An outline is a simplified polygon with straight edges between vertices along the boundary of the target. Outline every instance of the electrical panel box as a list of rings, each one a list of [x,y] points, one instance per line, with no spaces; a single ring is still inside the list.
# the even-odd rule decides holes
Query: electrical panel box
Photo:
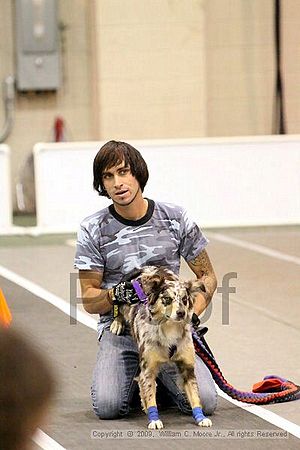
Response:
[[[17,89],[21,91],[25,91],[32,90],[36,91],[45,90],[58,90],[61,78],[60,71],[59,36],[57,12],[57,0],[15,0],[16,26],[16,55],[17,73],[16,77]]]

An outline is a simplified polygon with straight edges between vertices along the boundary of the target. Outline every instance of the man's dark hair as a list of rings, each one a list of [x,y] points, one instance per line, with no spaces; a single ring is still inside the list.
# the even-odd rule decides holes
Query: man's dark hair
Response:
[[[103,172],[107,169],[120,164],[124,161],[126,166],[129,166],[132,174],[138,180],[142,193],[148,180],[149,175],[147,165],[140,152],[128,143],[112,140],[103,145],[95,157],[93,165],[93,173],[94,177],[93,184],[94,189],[102,196],[108,196],[103,184]]]

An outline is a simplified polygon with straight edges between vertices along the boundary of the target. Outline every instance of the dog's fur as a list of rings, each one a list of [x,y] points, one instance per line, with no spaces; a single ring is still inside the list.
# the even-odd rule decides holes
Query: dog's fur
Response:
[[[186,394],[192,408],[201,406],[196,379],[194,374],[195,354],[191,333],[191,323],[194,300],[198,293],[205,290],[204,284],[200,280],[183,282],[178,277],[168,269],[147,266],[130,277],[138,280],[147,296],[147,304],[139,303],[131,306],[125,305],[120,308],[120,312],[111,325],[111,331],[116,334],[122,334],[126,320],[130,325],[132,334],[138,345],[140,360],[140,374],[137,379],[139,386],[142,405],[145,412],[152,406],[156,406],[156,385],[155,380],[161,363],[172,361],[176,364],[182,377],[183,385]],[[154,420],[149,423],[148,428],[164,428],[161,420]],[[211,426],[211,421],[206,418],[197,423],[201,426]]]

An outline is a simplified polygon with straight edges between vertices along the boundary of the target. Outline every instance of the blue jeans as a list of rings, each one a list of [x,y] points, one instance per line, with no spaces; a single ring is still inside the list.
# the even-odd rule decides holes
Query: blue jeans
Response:
[[[97,416],[101,419],[115,419],[126,415],[129,413],[135,391],[138,389],[138,385],[134,378],[139,374],[139,362],[137,345],[128,331],[123,335],[118,336],[110,332],[107,325],[102,332],[100,337],[96,365],[94,369],[93,380],[91,390],[93,408]],[[208,415],[212,415],[217,405],[217,394],[214,382],[208,369],[200,358],[196,355],[195,373],[204,414]],[[175,364],[163,364],[159,370],[158,379],[166,389],[169,396],[182,412],[192,414],[191,408],[185,395],[179,387],[177,383],[178,371]]]

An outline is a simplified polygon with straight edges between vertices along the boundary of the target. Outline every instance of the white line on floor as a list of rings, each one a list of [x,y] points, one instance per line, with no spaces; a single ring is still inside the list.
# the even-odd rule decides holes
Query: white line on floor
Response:
[[[41,298],[54,306],[66,314],[70,316],[70,303],[63,299],[51,293],[40,286],[0,265],[0,275],[9,280],[21,286],[28,291]],[[81,323],[91,328],[96,329],[97,321],[89,314],[79,310],[77,307],[76,314],[76,319]]]
[[[263,408],[257,405],[254,405],[241,402],[231,398],[225,393],[217,386],[218,395],[237,406],[245,410],[282,429],[293,435],[298,438],[300,438],[300,426],[276,414],[269,410]]]
[[[269,248],[261,245],[252,243],[218,233],[210,232],[205,232],[205,235],[209,238],[214,239],[219,241],[237,246],[249,250],[254,251],[261,254],[289,262],[300,265],[300,258],[275,250]]]
[[[57,442],[41,430],[39,428],[34,435],[32,439],[38,446],[45,450],[66,450],[66,448],[62,446]]]
[[[69,303],[38,285],[11,271],[0,265],[0,275],[9,280],[19,285],[25,289],[56,307],[66,314],[70,315],[70,310]],[[287,431],[291,434],[300,439],[300,426],[294,423],[289,421],[278,415],[257,405],[251,405],[242,403],[232,399],[218,389],[219,395],[237,406],[249,412],[278,427]],[[86,313],[77,310],[77,321],[83,324],[94,330],[97,328],[96,321]],[[52,450],[52,447],[42,447],[46,450]]]
[[[40,286],[0,265],[0,276],[1,276],[18,285],[40,298],[51,304],[61,311],[70,316],[70,303],[46,290]],[[41,430],[39,428],[32,440],[44,450],[64,450],[66,449]],[[77,309],[76,314],[76,319],[81,323],[95,330],[97,329],[97,321],[88,314]]]

